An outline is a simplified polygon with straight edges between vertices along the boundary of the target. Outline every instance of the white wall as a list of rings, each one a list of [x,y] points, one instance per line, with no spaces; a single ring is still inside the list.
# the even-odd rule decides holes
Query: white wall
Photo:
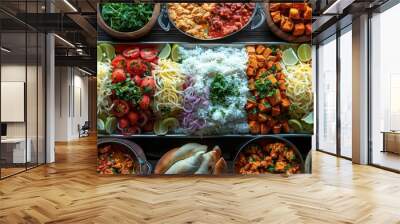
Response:
[[[78,125],[83,125],[88,119],[88,78],[77,69],[69,67],[56,67],[55,100],[55,141],[70,141],[79,138]]]

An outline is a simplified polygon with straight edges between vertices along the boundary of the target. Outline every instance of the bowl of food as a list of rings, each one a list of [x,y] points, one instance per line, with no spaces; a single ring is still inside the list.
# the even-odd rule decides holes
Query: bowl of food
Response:
[[[146,156],[140,146],[131,141],[123,139],[111,138],[106,138],[102,139],[99,139],[97,144],[98,146],[98,157],[97,172],[100,174],[112,174],[135,175],[149,175],[152,169],[150,163],[146,160]]]
[[[162,14],[159,18],[159,24],[164,30],[169,31],[170,27],[170,23],[181,32],[190,37],[201,40],[218,40],[232,35],[242,30],[250,24],[254,17],[259,16],[259,21],[254,21],[251,28],[255,29],[262,25],[265,19],[264,13],[263,13],[261,8],[257,7],[256,3],[168,3],[162,11]],[[168,18],[167,24],[164,24],[164,18]]]
[[[290,175],[305,172],[304,165],[304,161],[296,146],[295,146],[290,142],[282,138],[274,136],[265,136],[253,139],[243,145],[238,152],[234,161],[234,174],[264,174],[268,173],[279,174],[285,174]]]
[[[285,40],[289,42],[294,42],[298,43],[311,41],[312,27],[312,6],[308,3],[264,3],[264,9],[266,14],[266,18],[267,24],[271,31],[280,38]]]
[[[155,4],[151,3],[103,3],[98,5],[97,16],[97,20],[98,24],[106,33],[115,38],[120,39],[136,39],[141,37],[149,33],[152,28],[155,24],[160,13],[160,4],[158,3]]]

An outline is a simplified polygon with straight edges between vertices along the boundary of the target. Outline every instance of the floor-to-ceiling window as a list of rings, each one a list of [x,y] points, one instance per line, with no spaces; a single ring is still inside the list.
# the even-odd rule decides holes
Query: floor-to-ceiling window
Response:
[[[370,127],[371,147],[371,162],[376,165],[396,170],[400,170],[400,102],[399,98],[400,92],[400,76],[399,55],[400,49],[398,29],[394,29],[400,20],[400,3],[381,13],[374,14],[371,20],[371,74],[370,85],[371,89],[370,102],[370,119],[371,123]]]
[[[340,47],[340,55],[339,59],[340,63],[340,155],[344,157],[351,158],[352,156],[352,31],[351,25],[345,29],[341,31],[341,35],[339,39]]]
[[[0,40],[1,54],[0,58],[1,104],[0,108],[1,132],[0,157],[0,177],[1,179],[37,166],[41,164],[45,163],[45,68],[45,35],[38,30],[23,21],[28,21],[28,13],[38,13],[43,11],[44,1],[3,1],[0,5]]]
[[[337,141],[336,108],[337,93],[336,80],[337,75],[336,71],[337,69],[336,62],[336,37],[334,36],[319,45],[318,50],[318,91],[317,95],[318,109],[318,136],[317,143],[318,141],[317,149],[331,153],[336,153],[337,147]]]

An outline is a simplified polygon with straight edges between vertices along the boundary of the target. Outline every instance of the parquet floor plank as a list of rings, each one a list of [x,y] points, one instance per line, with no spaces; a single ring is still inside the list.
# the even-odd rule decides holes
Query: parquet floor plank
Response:
[[[179,178],[175,177],[159,178],[117,176],[111,177],[98,176],[95,171],[96,155],[96,138],[92,137],[67,144],[57,144],[56,163],[43,166],[4,180],[0,181],[0,223],[141,223],[170,223],[174,224],[185,223],[345,223],[400,223],[400,175],[368,166],[355,165],[348,161],[318,152],[313,152],[313,174],[287,177],[268,175],[263,176],[225,177],[220,178],[192,177]]]

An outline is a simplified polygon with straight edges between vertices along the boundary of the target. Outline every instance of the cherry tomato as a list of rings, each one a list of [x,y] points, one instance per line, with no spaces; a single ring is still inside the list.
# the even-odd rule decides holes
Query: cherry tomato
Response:
[[[114,68],[124,68],[126,63],[126,59],[121,55],[117,55],[112,61],[111,63]]]
[[[140,108],[143,110],[147,110],[149,106],[150,102],[150,97],[146,95],[143,95],[141,101],[139,103]]]
[[[129,61],[128,61],[127,65],[127,69],[129,73],[133,75],[137,75],[142,76],[148,69],[148,67],[139,59],[133,59]]]
[[[119,127],[120,129],[124,129],[128,128],[129,124],[128,120],[124,118],[121,118],[118,122]]]
[[[134,76],[134,82],[135,82],[137,86],[141,86],[142,80],[140,76],[139,75],[135,75],[137,76]]]
[[[118,99],[113,101],[113,107],[112,111],[115,116],[118,117],[122,117],[128,113],[130,108],[128,103],[127,102],[123,100],[118,100]]]
[[[148,77],[144,77],[142,81],[140,86],[143,88],[143,92],[146,93],[153,93],[156,87],[155,85],[155,81],[153,77],[147,76]]]
[[[126,75],[124,70],[120,68],[116,68],[118,69],[115,69],[112,73],[111,77],[112,83],[117,83],[124,82],[126,79]]]
[[[133,48],[130,48],[123,51],[123,56],[124,56],[129,59],[137,59],[139,57],[140,53],[140,49],[137,47]]]
[[[140,51],[140,57],[144,60],[149,62],[153,62],[156,58],[157,60],[157,51],[158,50],[149,48],[145,48]]]
[[[128,113],[127,117],[131,126],[135,126],[137,123],[139,119],[139,114],[135,112],[132,111]]]

